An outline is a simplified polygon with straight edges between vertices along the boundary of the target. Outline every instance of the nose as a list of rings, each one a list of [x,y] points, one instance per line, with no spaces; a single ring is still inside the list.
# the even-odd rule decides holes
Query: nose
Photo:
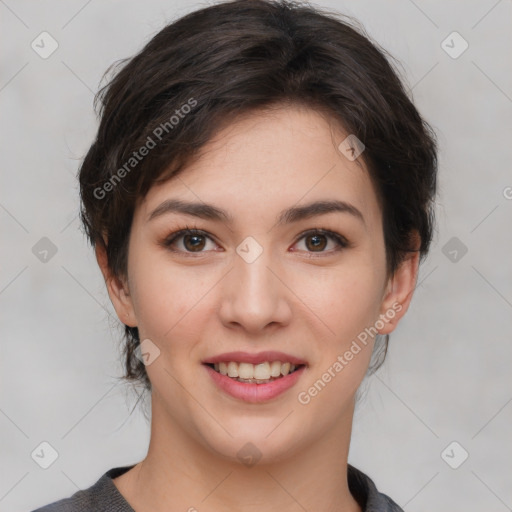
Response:
[[[270,251],[263,250],[257,259],[251,262],[236,254],[234,257],[233,268],[225,277],[222,282],[221,303],[219,313],[222,323],[229,328],[237,327],[249,333],[260,334],[266,330],[290,323],[292,312],[290,300],[294,295],[286,285],[286,277],[282,268],[277,261],[270,258]]]

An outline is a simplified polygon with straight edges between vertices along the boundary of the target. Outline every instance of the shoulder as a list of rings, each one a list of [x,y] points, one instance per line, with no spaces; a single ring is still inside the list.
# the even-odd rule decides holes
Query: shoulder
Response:
[[[120,493],[111,480],[129,470],[132,466],[126,466],[111,469],[102,475],[93,485],[86,489],[75,492],[72,496],[61,499],[37,509],[31,512],[133,512],[133,510]]]
[[[349,489],[352,494],[362,507],[363,512],[404,512],[400,506],[388,496],[378,491],[373,480],[364,473],[353,466],[349,464],[347,473]]]
[[[77,492],[70,497],[61,499],[37,509],[31,512],[83,512],[95,510],[96,501],[94,497],[87,488],[86,490],[81,490]]]

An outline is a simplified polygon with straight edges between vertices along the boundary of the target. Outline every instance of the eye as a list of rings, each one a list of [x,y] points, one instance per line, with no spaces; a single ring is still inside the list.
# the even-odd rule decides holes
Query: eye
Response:
[[[208,240],[214,244],[213,251],[216,245],[212,238],[205,232],[199,229],[186,227],[170,234],[161,244],[172,251],[187,254],[200,254],[206,252],[205,248]],[[306,248],[305,250],[311,254],[318,253],[329,253],[341,250],[351,246],[347,239],[338,233],[323,229],[312,229],[301,234],[295,245],[299,242],[304,239]],[[334,249],[328,250],[324,250],[328,245],[329,240],[333,242]]]
[[[206,240],[214,241],[204,232],[194,228],[187,228],[178,230],[167,237],[162,243],[162,245],[176,252],[201,253],[207,244],[206,245]],[[178,249],[173,249],[175,245],[182,246]],[[176,242],[181,241],[181,244]]]
[[[350,246],[350,245],[346,238],[338,233],[323,229],[314,229],[301,234],[299,241],[304,239],[306,250],[312,253],[327,253],[341,250]],[[324,250],[328,244],[329,239],[334,242],[334,248],[332,251]]]

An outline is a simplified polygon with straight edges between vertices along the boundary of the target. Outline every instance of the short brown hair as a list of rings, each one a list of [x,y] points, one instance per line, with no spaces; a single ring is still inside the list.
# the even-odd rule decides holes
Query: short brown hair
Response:
[[[413,105],[387,52],[374,43],[356,21],[345,16],[293,1],[237,0],[216,4],[193,12],[168,25],[154,36],[138,54],[120,62],[113,79],[96,94],[95,105],[101,118],[97,135],[80,168],[81,220],[90,243],[104,245],[109,266],[115,275],[126,275],[128,242],[135,206],[155,183],[176,175],[197,152],[220,128],[236,117],[255,110],[286,104],[301,104],[327,115],[364,143],[363,159],[376,186],[382,210],[388,274],[393,274],[407,252],[418,250],[413,244],[412,233],[419,233],[421,259],[426,255],[432,238],[434,223],[433,203],[436,189],[437,153],[435,134]],[[151,387],[144,364],[134,355],[140,341],[137,327],[125,326],[125,380],[142,382],[149,391]]]

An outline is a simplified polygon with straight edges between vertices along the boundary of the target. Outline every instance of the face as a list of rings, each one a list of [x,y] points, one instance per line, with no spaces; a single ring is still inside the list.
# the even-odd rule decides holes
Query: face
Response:
[[[350,160],[336,148],[348,135],[314,111],[297,107],[285,107],[271,112],[260,112],[239,119],[220,131],[193,163],[172,179],[153,187],[135,211],[129,245],[127,282],[107,278],[110,296],[122,323],[138,327],[141,340],[147,340],[151,361],[146,368],[152,384],[153,418],[158,417],[163,430],[184,436],[208,452],[234,459],[245,442],[251,442],[268,461],[300,451],[351,425],[355,393],[369,365],[375,333],[391,333],[407,308],[416,279],[417,255],[406,260],[394,276],[388,279],[381,212],[374,187],[362,159]],[[281,359],[295,361],[298,371],[267,384],[240,383],[205,364],[217,359],[239,362],[243,355],[221,356],[229,352],[239,352],[270,362]],[[172,207],[171,200],[197,204],[196,215]],[[245,365],[243,371],[267,369],[263,365]],[[260,354],[277,350],[285,355]],[[177,234],[186,228],[199,231]]]

